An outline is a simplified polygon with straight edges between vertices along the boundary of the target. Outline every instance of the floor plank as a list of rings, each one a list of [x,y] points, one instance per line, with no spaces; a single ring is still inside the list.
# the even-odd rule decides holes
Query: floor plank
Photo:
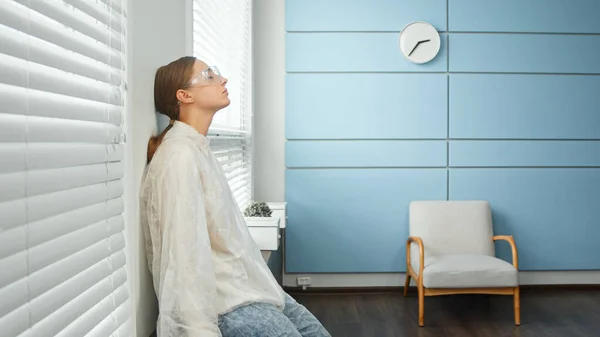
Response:
[[[293,297],[303,304],[318,318],[334,337],[361,337],[366,336],[389,337],[406,337],[411,336],[430,337],[499,337],[508,336],[531,337],[577,337],[600,336],[600,289],[569,290],[559,289],[522,289],[521,294],[521,327],[514,326],[513,304],[511,296],[475,295],[458,295],[429,297],[425,297],[425,327],[418,327],[418,306],[416,292],[412,291],[406,299],[401,293],[331,294],[317,294],[297,292],[290,292]]]

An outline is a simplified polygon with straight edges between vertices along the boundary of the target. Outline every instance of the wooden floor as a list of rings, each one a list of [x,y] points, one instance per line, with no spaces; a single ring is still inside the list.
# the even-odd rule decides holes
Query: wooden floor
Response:
[[[334,337],[352,337],[356,336],[381,337],[406,337],[410,336],[429,337],[444,337],[448,336],[469,337],[535,336],[546,337],[587,337],[600,336],[600,289],[571,290],[557,289],[521,289],[521,327],[515,327],[514,322],[512,297],[506,296],[474,295],[459,295],[432,297],[425,297],[425,326],[420,328],[418,324],[418,303],[415,289],[406,298],[400,293],[330,294],[314,294],[289,291],[291,295],[313,312]]]

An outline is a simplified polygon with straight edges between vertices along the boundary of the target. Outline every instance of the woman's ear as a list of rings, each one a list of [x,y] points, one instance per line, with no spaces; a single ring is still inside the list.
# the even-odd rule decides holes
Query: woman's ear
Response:
[[[191,96],[189,92],[188,92],[184,90],[180,89],[176,92],[176,96],[179,102],[184,103],[193,103],[194,101],[193,97]]]

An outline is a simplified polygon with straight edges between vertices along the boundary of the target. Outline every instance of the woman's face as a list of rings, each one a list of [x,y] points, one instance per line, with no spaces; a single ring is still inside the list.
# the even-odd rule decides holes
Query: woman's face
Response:
[[[190,98],[192,98],[191,103],[195,105],[202,110],[217,111],[226,107],[230,104],[230,100],[228,96],[228,92],[226,88],[227,79],[221,76],[218,69],[215,67],[210,67],[202,61],[197,60],[194,65],[192,76],[184,88],[189,94]]]

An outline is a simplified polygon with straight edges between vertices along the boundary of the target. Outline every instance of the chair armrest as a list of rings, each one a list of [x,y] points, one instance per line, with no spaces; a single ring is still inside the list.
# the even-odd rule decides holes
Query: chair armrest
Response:
[[[512,236],[498,235],[500,236],[493,236],[493,240],[495,241],[502,240],[506,241],[511,245],[513,265],[518,271],[518,255],[516,245],[514,240]]]
[[[410,246],[412,242],[416,242],[418,244],[419,248],[419,255],[420,253],[419,260],[419,270],[418,277],[421,278],[422,276],[423,271],[424,267],[424,246],[423,242],[421,238],[416,236],[409,236],[407,240],[406,247],[406,254],[407,268],[410,268],[415,274],[415,272],[412,268],[410,253]]]

